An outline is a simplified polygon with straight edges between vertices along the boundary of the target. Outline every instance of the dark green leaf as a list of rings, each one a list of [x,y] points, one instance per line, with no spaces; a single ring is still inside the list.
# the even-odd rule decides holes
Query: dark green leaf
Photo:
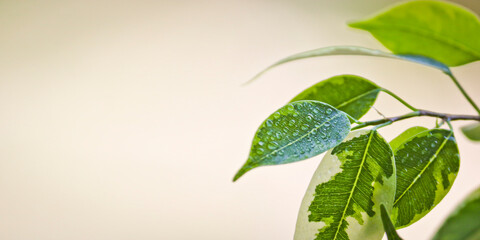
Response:
[[[462,131],[466,137],[467,136],[470,140],[476,141],[480,141],[480,123],[476,123],[472,124],[462,127]]]
[[[433,129],[418,133],[412,137],[408,138],[400,145],[394,149],[395,158],[397,173],[397,183],[394,206],[392,212],[392,218],[397,229],[405,227],[415,222],[424,216],[438,204],[448,192],[452,185],[458,172],[460,160],[457,145],[452,131],[443,129]]]
[[[447,219],[439,230],[434,237],[433,240],[476,240],[480,239],[480,188],[471,193],[454,211]]]
[[[402,240],[402,238],[398,235],[387,211],[384,205],[382,203],[381,208],[381,215],[384,229],[387,235],[388,240]]]
[[[290,56],[280,60],[270,66],[252,78],[248,83],[252,82],[259,77],[269,70],[275,67],[283,64],[289,62],[302,59],[325,56],[344,55],[352,55],[369,56],[389,58],[404,60],[413,62],[438,69],[447,74],[451,74],[450,68],[444,64],[429,58],[416,56],[407,56],[409,55],[402,56],[367,48],[355,46],[334,46],[332,47],[328,47],[316,49],[296,54]]]
[[[262,124],[257,131],[253,140],[248,160],[235,176],[234,181],[250,170],[259,166],[284,164],[303,160],[320,154],[336,146],[347,136],[350,129],[350,123],[348,118],[344,112],[340,111],[329,105],[318,101],[297,101],[286,105],[268,117]]]
[[[298,216],[295,235],[295,240],[327,239],[332,240],[350,240],[359,239],[380,240],[384,234],[380,214],[380,204],[384,204],[390,211],[393,204],[395,189],[395,168],[392,150],[386,141],[375,131],[360,130],[352,132],[343,142],[326,154],[313,176],[303,200]]]
[[[420,55],[428,57],[444,63],[450,66],[456,66],[480,60],[480,22],[475,14],[464,8],[450,3],[439,1],[411,1],[397,5],[367,20],[350,23],[349,26],[369,31],[372,35],[386,47],[396,54]]]
[[[322,81],[305,90],[294,98],[291,102],[302,100],[315,100],[329,104],[338,109],[348,114],[354,118],[358,119],[368,112],[368,111],[374,103],[381,88],[370,81],[362,77],[351,75],[339,75]]]
[[[402,133],[390,142],[390,144],[391,148],[395,150],[396,149],[402,144],[414,136],[421,132],[428,130],[427,128],[419,126],[415,126],[408,129]]]

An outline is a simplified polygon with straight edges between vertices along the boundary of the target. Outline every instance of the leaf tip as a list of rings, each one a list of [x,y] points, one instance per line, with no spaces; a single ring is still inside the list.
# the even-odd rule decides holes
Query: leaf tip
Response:
[[[242,84],[241,86],[245,86],[249,85],[256,80],[272,67],[273,66],[269,66],[269,67],[258,73],[251,78],[247,81]]]
[[[247,172],[254,168],[255,167],[250,166],[247,162],[235,175],[232,181],[235,182]]]
[[[258,78],[259,78],[262,73],[259,73],[257,74],[251,78],[247,81],[241,84],[242,87],[244,87],[251,84],[253,82]]]
[[[347,22],[347,26],[351,27],[352,28],[363,29],[363,27],[364,21],[362,20],[352,20],[354,21],[349,21]]]

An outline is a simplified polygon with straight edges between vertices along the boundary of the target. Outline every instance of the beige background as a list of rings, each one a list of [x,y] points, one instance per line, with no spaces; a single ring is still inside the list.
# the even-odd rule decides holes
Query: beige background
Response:
[[[268,64],[292,53],[324,46],[348,44],[383,49],[369,34],[347,28],[344,22],[364,17],[395,1],[391,0],[332,0],[164,1],[36,1],[0,0],[0,188],[0,239],[11,240],[102,239],[198,239],[239,240],[292,239],[298,209],[309,179],[322,157],[293,164],[254,170],[234,184],[230,179],[246,159],[253,134],[263,119],[303,89],[330,76],[345,73],[362,75],[395,92],[417,107],[452,113],[475,113],[447,78],[436,70],[400,61],[359,57],[336,57],[315,59],[289,64],[274,70],[247,87],[239,86]],[[434,211],[416,224],[400,232],[405,239],[428,239],[448,213],[466,194],[480,184],[479,144],[470,143],[457,131],[462,160],[460,173],[450,193]],[[465,66],[454,68],[454,72],[476,101],[480,103],[480,61]],[[385,137],[391,139],[407,127],[417,123],[431,128],[434,119],[414,119],[381,130]],[[375,106],[385,115],[395,115],[408,111],[388,96],[382,95]],[[474,0],[459,1],[480,13],[480,3]],[[380,118],[373,110],[366,118]],[[455,122],[456,129],[466,123]]]

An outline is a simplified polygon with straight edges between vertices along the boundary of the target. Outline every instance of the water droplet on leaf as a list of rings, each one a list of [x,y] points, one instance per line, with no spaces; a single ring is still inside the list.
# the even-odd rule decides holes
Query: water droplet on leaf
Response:
[[[269,119],[267,119],[265,123],[267,127],[272,127],[273,125],[273,121]]]

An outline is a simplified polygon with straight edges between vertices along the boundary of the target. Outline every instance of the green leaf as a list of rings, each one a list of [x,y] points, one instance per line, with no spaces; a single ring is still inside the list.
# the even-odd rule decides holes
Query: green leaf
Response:
[[[443,129],[433,129],[418,133],[412,137],[406,138],[404,142],[393,150],[395,155],[395,159],[397,172],[397,183],[394,206],[392,212],[392,218],[397,229],[408,226],[423,217],[437,205],[449,191],[458,172],[460,163],[457,145],[452,131]]]
[[[428,130],[427,128],[419,126],[415,126],[408,129],[402,133],[390,142],[390,145],[392,149],[397,149],[400,145],[408,140],[417,134],[424,131]]]
[[[296,54],[290,56],[282,59],[271,65],[256,75],[245,84],[247,84],[252,82],[271,69],[282,64],[302,59],[325,56],[344,55],[349,55],[370,56],[377,57],[390,58],[409,61],[435,68],[447,74],[451,74],[449,67],[442,63],[432,59],[426,57],[405,55],[403,56],[372,49],[356,46],[334,46],[328,47],[320,48],[303,52]]]
[[[286,105],[278,110],[267,118],[261,125],[257,131],[253,140],[252,145],[248,159],[244,165],[235,176],[233,180],[236,180],[248,171],[259,166],[284,164],[303,160],[320,154],[336,146],[347,136],[350,129],[350,123],[347,115],[343,112],[327,104],[316,101],[297,101]]]
[[[381,208],[381,216],[383,224],[384,229],[387,235],[388,240],[402,240],[402,238],[398,235],[389,215],[384,205],[382,203]]]
[[[476,123],[472,124],[462,127],[462,131],[467,138],[474,141],[480,141],[480,123]]]
[[[368,111],[374,103],[381,88],[367,79],[358,76],[350,75],[339,75],[322,81],[305,90],[294,98],[291,102],[302,100],[315,100],[327,103],[340,110],[348,114],[354,118],[358,119],[368,112]]]
[[[344,141],[326,154],[313,176],[301,205],[296,225],[295,240],[330,239],[328,240],[365,239],[373,240],[381,239],[384,233],[380,215],[380,204],[384,204],[388,210],[392,209],[395,190],[395,167],[392,150],[386,141],[376,131],[358,130],[350,133]]]
[[[450,66],[456,66],[480,60],[480,22],[476,15],[468,10],[455,4],[439,1],[412,1],[397,5],[367,20],[350,23],[349,26],[369,31],[369,32],[387,48],[396,54],[420,55],[428,57],[444,63]]]
[[[480,213],[480,188],[478,188],[467,197],[453,212],[447,219],[443,224],[439,230],[434,237],[433,240],[476,240],[480,239],[480,223],[479,219]]]

